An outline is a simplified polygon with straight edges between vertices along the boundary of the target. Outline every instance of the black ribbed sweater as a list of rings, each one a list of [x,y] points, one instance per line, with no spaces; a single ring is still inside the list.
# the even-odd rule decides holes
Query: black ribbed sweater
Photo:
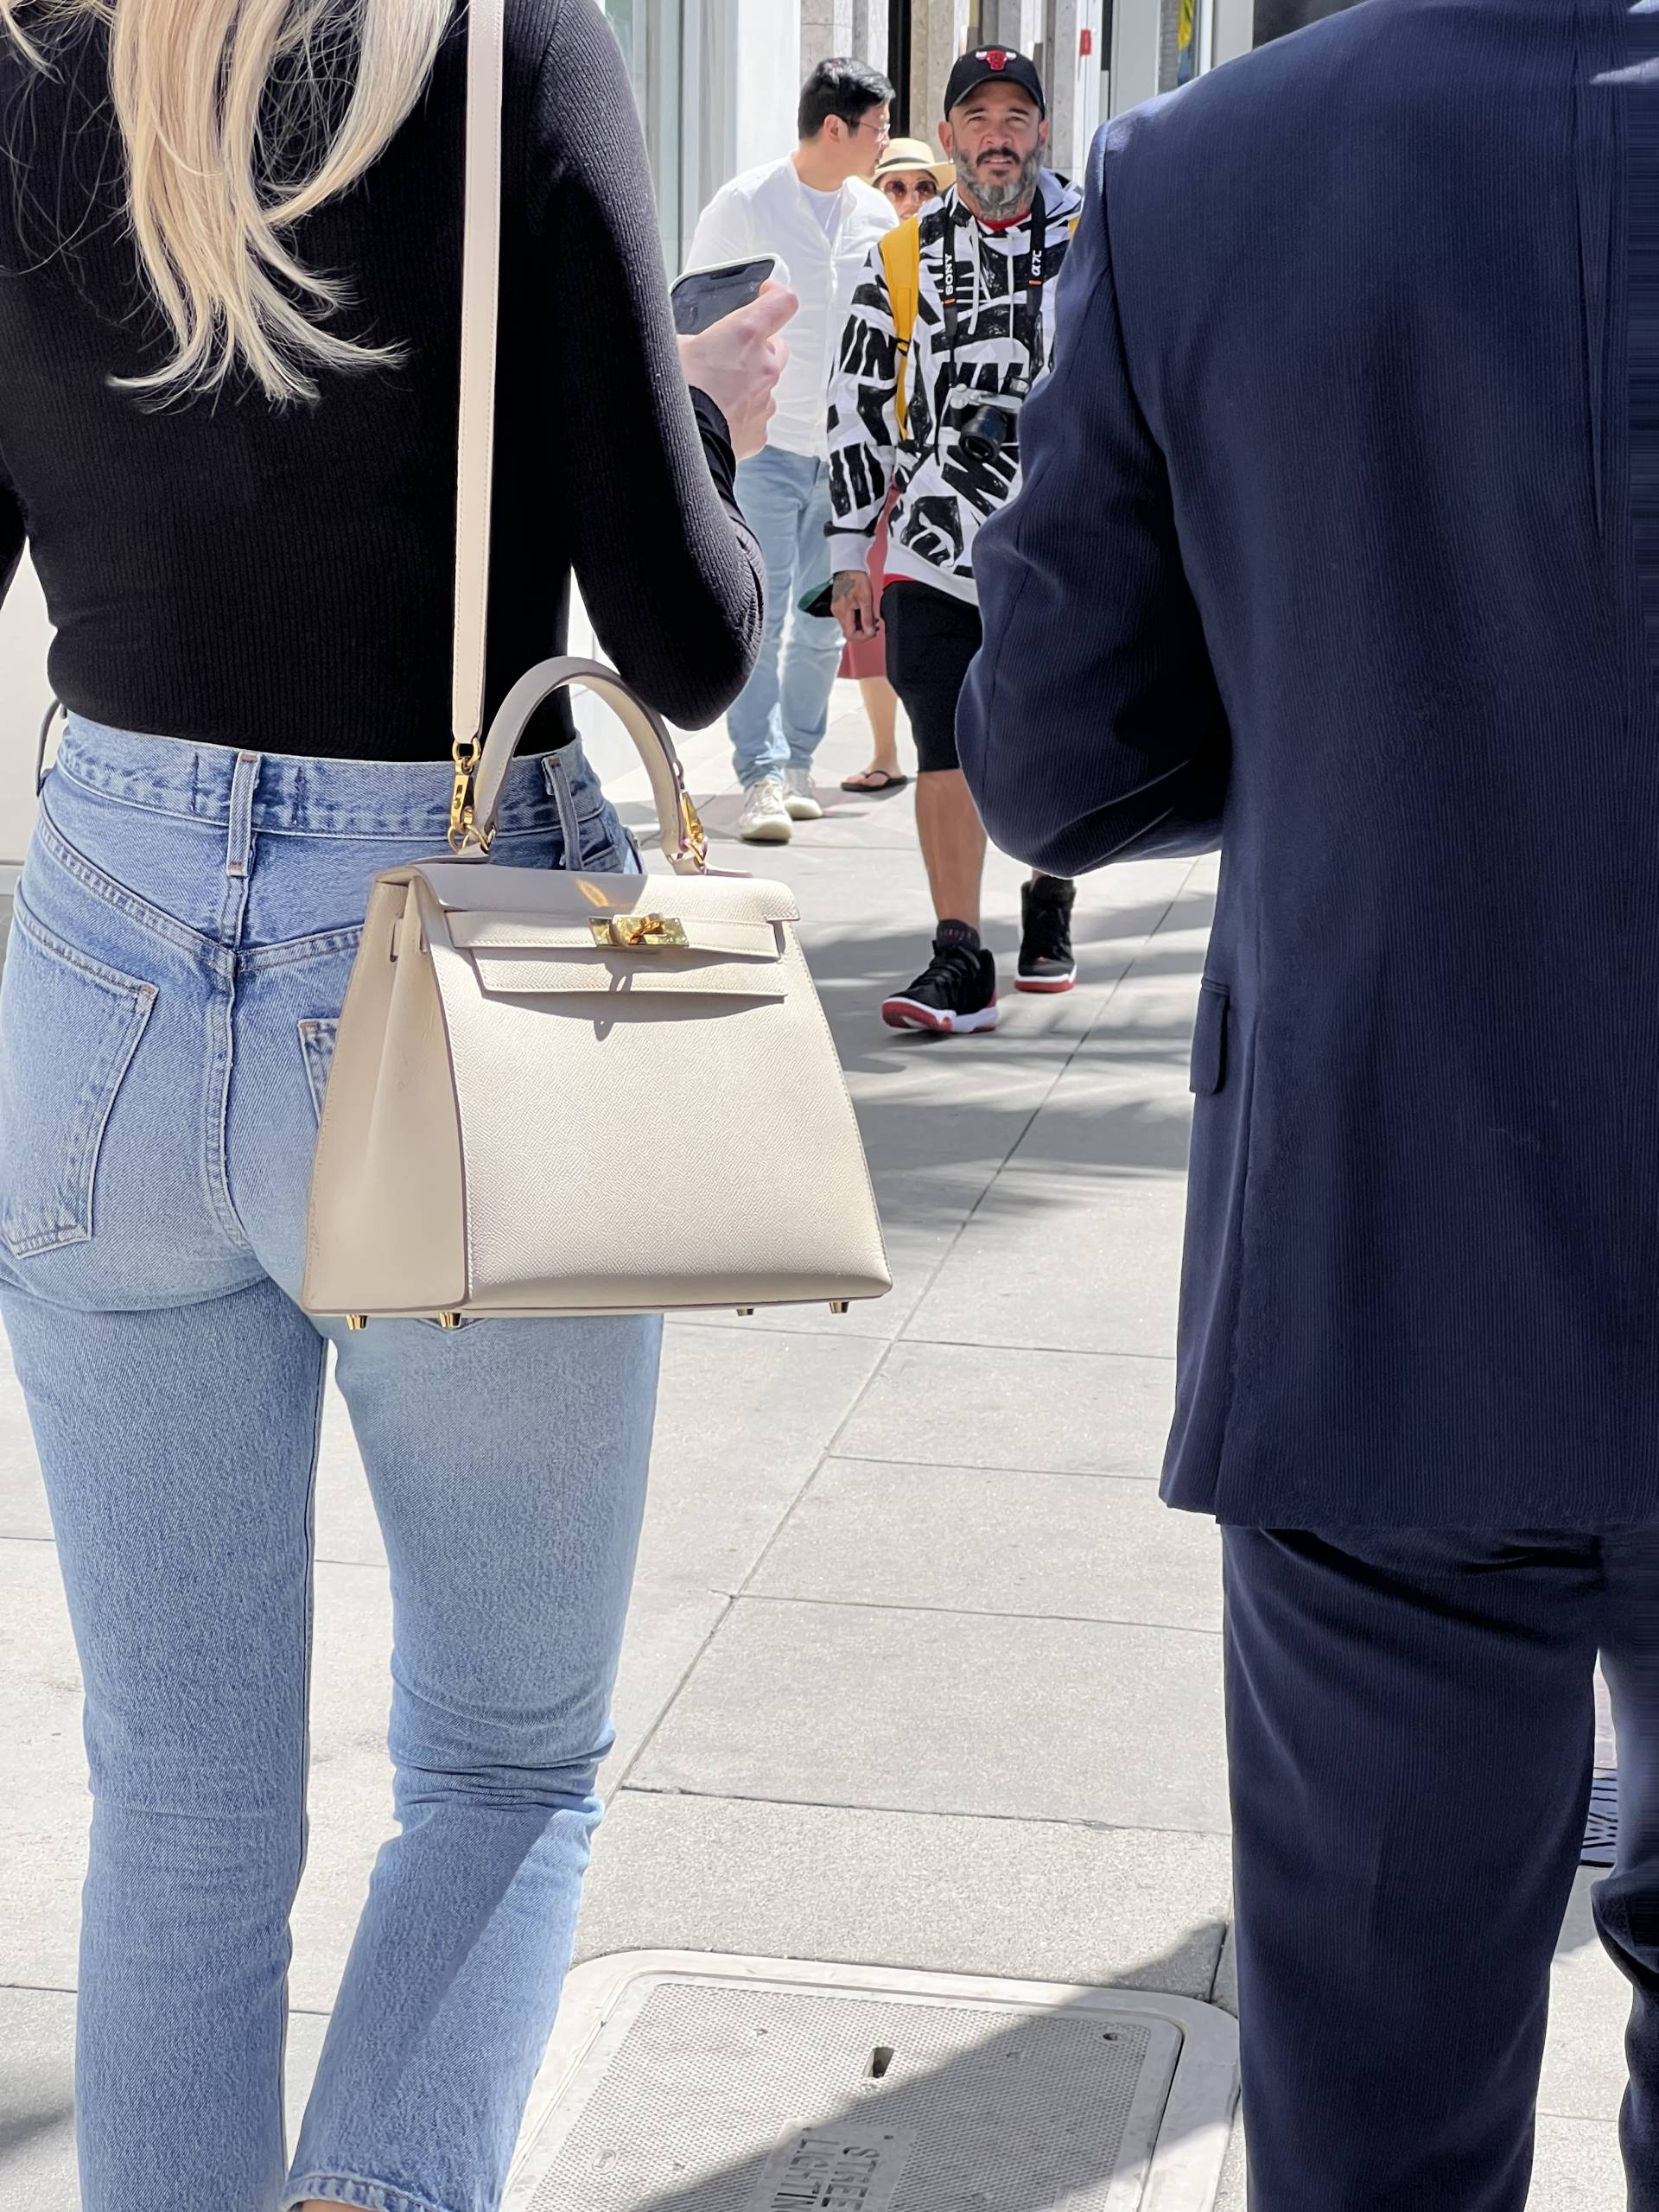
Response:
[[[420,106],[360,184],[304,224],[296,241],[307,264],[347,276],[353,300],[335,327],[402,349],[397,366],[321,376],[319,399],[276,409],[242,382],[212,397],[156,409],[114,384],[167,359],[168,346],[121,214],[121,152],[107,104],[104,30],[86,22],[48,34],[54,68],[43,76],[0,39],[0,578],[29,543],[56,631],[51,678],[71,709],[118,728],[284,753],[413,760],[448,751],[466,39],[452,24]],[[593,0],[509,0],[505,119],[501,337],[490,624],[492,704],[530,662],[563,648],[573,571],[604,650],[659,710],[688,727],[714,720],[746,680],[761,622],[760,564],[730,498],[732,460],[717,410],[687,398],[672,334],[648,174],[621,56]],[[562,707],[537,734],[555,744],[569,728]]]

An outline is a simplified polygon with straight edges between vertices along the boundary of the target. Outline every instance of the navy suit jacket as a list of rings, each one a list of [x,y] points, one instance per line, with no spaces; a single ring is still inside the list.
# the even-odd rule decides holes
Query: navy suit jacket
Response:
[[[1659,16],[1611,0],[1368,0],[1108,126],[1093,150],[1087,208],[1062,288],[1055,371],[1026,411],[1024,493],[978,540],[985,641],[961,710],[962,761],[996,843],[1062,874],[1140,855],[1221,850],[1221,891],[1193,1041],[1196,1105],[1168,1497],[1239,1523],[1586,1528],[1659,1520]]]

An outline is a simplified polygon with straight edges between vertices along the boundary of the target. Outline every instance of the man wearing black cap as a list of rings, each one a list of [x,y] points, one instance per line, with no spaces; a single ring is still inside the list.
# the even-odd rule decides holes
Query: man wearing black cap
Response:
[[[978,934],[985,835],[957,761],[954,731],[957,696],[981,639],[973,546],[981,524],[1007,505],[1020,485],[1020,429],[1024,401],[1052,355],[1052,294],[1081,203],[1079,194],[1043,167],[1049,131],[1043,85],[1030,59],[1007,48],[983,48],[960,58],[949,78],[941,142],[957,172],[952,188],[873,252],[846,327],[830,398],[831,550],[836,610],[849,639],[873,633],[877,620],[867,559],[892,484],[896,486],[882,606],[889,677],[906,708],[918,751],[917,819],[938,921],[931,960],[915,981],[883,1003],[888,1025],[949,1034],[993,1028],[998,1021],[996,964]],[[1040,875],[1026,887],[1018,988],[1046,993],[1071,988],[1071,883]]]

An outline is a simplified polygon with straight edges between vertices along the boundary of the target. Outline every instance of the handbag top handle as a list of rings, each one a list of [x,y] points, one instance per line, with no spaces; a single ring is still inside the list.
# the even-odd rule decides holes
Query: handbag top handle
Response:
[[[550,694],[579,682],[604,697],[625,724],[650,775],[664,854],[677,873],[702,873],[706,868],[706,836],[688,791],[676,748],[660,717],[614,672],[597,664],[568,658],[543,662],[519,679],[497,715],[486,748],[484,739],[500,249],[505,0],[462,0],[467,10],[463,245],[457,479],[457,545],[451,711],[454,774],[448,842],[463,857],[487,858],[505,775],[531,715]]]

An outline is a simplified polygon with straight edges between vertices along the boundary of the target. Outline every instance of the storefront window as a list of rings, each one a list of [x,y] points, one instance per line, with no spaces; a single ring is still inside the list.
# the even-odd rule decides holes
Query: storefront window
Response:
[[[686,213],[683,202],[684,155],[683,92],[688,0],[599,0],[619,40],[628,68],[643,123],[654,183],[665,264],[672,273],[679,266]]]

